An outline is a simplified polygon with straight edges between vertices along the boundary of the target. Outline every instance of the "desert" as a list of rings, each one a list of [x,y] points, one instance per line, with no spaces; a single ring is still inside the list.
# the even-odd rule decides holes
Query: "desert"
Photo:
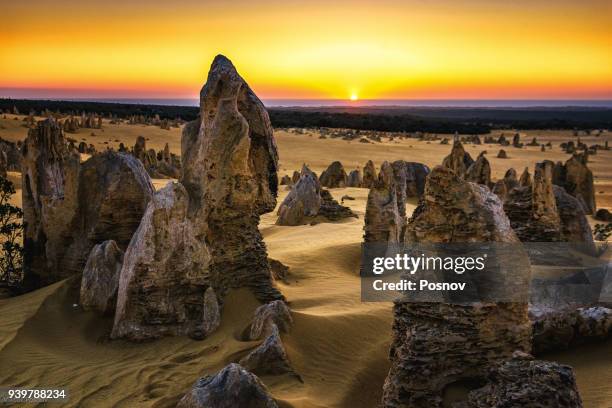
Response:
[[[581,144],[605,146],[611,137],[607,131],[577,136],[573,130],[498,130],[482,137],[490,140],[479,144],[463,141],[461,135],[442,134],[429,137],[380,132],[379,141],[360,143],[357,139],[321,138],[328,131],[319,129],[274,129],[264,119],[263,107],[245,84],[242,88],[255,108],[243,108],[250,127],[257,130],[257,150],[244,150],[245,127],[211,125],[199,133],[191,122],[168,128],[147,124],[116,123],[117,120],[99,117],[94,129],[84,127],[66,132],[56,124],[66,118],[4,113],[0,119],[0,138],[12,143],[21,143],[24,162],[60,163],[65,187],[70,184],[70,177],[89,177],[87,168],[117,179],[105,187],[106,197],[89,190],[87,179],[76,188],[75,198],[61,203],[58,222],[68,226],[68,215],[102,201],[100,209],[86,220],[107,220],[104,206],[118,205],[117,209],[138,208],[137,212],[125,212],[123,220],[135,217],[135,223],[126,230],[99,229],[95,225],[79,232],[68,254],[83,252],[89,259],[60,258],[62,238],[74,232],[61,232],[57,247],[45,256],[56,256],[59,263],[55,273],[37,278],[35,290],[0,300],[0,383],[21,386],[68,387],[70,396],[65,406],[253,406],[255,400],[273,407],[375,407],[383,401],[384,406],[425,406],[422,401],[401,402],[403,382],[408,381],[389,358],[389,348],[403,346],[399,331],[394,335],[394,305],[389,302],[362,302],[360,298],[360,245],[383,232],[387,240],[401,239],[395,223],[408,223],[408,232],[435,210],[436,200],[425,205],[419,195],[433,194],[433,185],[415,185],[401,196],[393,174],[407,161],[422,163],[442,187],[448,182],[464,194],[486,194],[498,207],[498,217],[501,200],[492,198],[494,180],[509,180],[508,169],[527,170],[510,192],[524,185],[533,194],[552,195],[552,167],[538,167],[538,163],[564,163],[573,157],[560,144],[579,138]],[[571,365],[577,389],[564,406],[606,407],[611,400],[610,342],[599,338],[597,342],[552,349],[538,354],[537,358]],[[588,168],[593,174],[592,188],[597,208],[609,208],[612,202],[612,153],[603,147],[588,155]],[[226,101],[208,92],[220,78],[243,81],[221,56],[213,64],[202,102],[227,119],[237,118],[227,113]],[[503,351],[510,359],[502,369],[525,369],[524,364],[539,364],[538,369],[553,373],[566,367],[538,361],[530,363],[528,331],[517,333],[516,343]],[[11,202],[19,207],[36,205],[36,193],[25,194],[22,174],[10,168],[6,176],[17,186]],[[171,164],[171,155],[182,159],[179,177],[161,177],[148,152],[161,152],[158,157]],[[230,387],[248,387],[252,400],[236,400],[237,405],[214,405],[215,394],[226,388],[229,395],[241,395]],[[281,226],[277,221],[281,206],[314,205],[313,213],[296,213],[296,222]],[[487,219],[491,234],[518,243],[515,233],[510,229],[510,221]],[[500,146],[490,141],[517,134],[522,141],[538,138],[534,144],[505,147],[508,158],[495,156]],[[462,180],[475,174],[464,165],[465,154],[490,167],[487,177],[475,176],[474,183]],[[427,407],[465,399],[465,391],[432,393]],[[355,170],[381,175],[370,183],[371,189],[355,182],[349,188],[347,172]],[[227,174],[234,174],[257,189],[226,190]],[[34,150],[46,147],[31,137],[53,137],[54,151],[27,158]],[[424,312],[413,304],[405,310],[396,305],[396,320],[404,313],[423,320]],[[289,268],[282,277],[275,277],[265,260],[266,256]],[[527,329],[527,305],[503,312],[517,317]],[[51,173],[36,173],[39,166],[23,167],[30,178],[54,177]],[[598,320],[607,339],[610,327],[609,311]],[[530,172],[534,174],[534,186],[549,181],[548,191],[531,188]],[[159,321],[154,314],[161,303],[170,313]],[[264,166],[243,159],[254,151],[258,160],[269,160]],[[198,276],[198,265],[209,265],[210,275]],[[82,153],[74,145],[78,141],[94,148]],[[589,229],[600,221],[583,213]],[[432,371],[409,371],[414,376],[432,376]],[[449,306],[432,314],[460,312]],[[233,200],[216,199],[217,194],[232,194]],[[208,161],[199,156],[202,148],[209,149]],[[236,150],[228,157],[228,143],[235,143]],[[202,241],[202,234],[215,234],[215,239]],[[100,278],[120,280],[112,287]],[[181,274],[181,279],[165,279],[169,274]],[[533,385],[535,395],[547,385]],[[252,171],[274,172],[250,177]],[[93,293],[92,301],[83,298],[83,293]],[[202,147],[185,147],[185,140]],[[203,174],[218,185],[202,181]],[[211,167],[210,160],[226,160]],[[252,319],[263,315],[258,327]],[[393,210],[384,195],[392,196]],[[97,242],[113,235],[115,241]],[[212,142],[201,142],[200,137],[210,137]],[[205,376],[192,391],[193,382]],[[54,162],[59,151],[65,158]],[[93,231],[101,235],[90,242]],[[488,324],[474,317],[474,324]],[[289,193],[297,198],[284,202]],[[133,202],[149,203],[133,208]],[[435,194],[448,194],[446,187]],[[54,228],[54,224],[43,224],[43,228]],[[278,182],[286,175],[287,185]]]

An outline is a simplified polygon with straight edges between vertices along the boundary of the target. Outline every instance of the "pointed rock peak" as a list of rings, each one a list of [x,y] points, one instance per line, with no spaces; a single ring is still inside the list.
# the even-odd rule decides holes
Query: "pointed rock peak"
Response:
[[[392,165],[389,162],[385,161],[381,166],[380,173],[379,171],[378,179],[379,183],[383,184],[387,186],[391,185],[393,183],[394,179],[394,173]]]

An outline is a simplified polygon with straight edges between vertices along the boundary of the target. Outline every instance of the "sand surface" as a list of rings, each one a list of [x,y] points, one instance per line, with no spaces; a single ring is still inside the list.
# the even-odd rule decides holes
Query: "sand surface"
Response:
[[[185,338],[168,338],[141,344],[107,340],[113,320],[102,319],[75,306],[78,298],[78,276],[20,297],[0,301],[0,386],[68,387],[71,407],[171,407],[199,376],[215,372],[230,362],[237,361],[258,343],[242,341],[242,335],[258,302],[245,290],[231,292],[225,303],[221,328],[208,339],[198,342]],[[358,275],[364,211],[368,190],[356,188],[331,190],[337,200],[347,193],[356,200],[344,202],[360,216],[345,222],[293,227],[275,226],[275,213],[263,215],[260,226],[271,257],[279,260],[291,268],[288,283],[277,283],[291,304],[295,323],[292,332],[282,337],[293,366],[303,379],[303,384],[291,376],[261,377],[282,407],[375,407],[380,400],[383,383],[389,367],[387,355],[391,337],[392,312],[390,303],[361,303]],[[413,140],[367,144],[318,138],[316,134],[299,135],[281,131],[276,133],[281,162],[280,175],[291,173],[306,162],[319,174],[332,160],[341,160],[348,171],[372,159],[378,168],[383,160],[405,159],[435,165],[450,151],[450,147]],[[585,407],[608,407],[612,405],[612,342],[546,356],[574,366]],[[506,147],[510,160],[495,159],[499,146],[466,147],[474,157],[482,149],[488,150],[495,178],[501,177],[508,167],[515,167],[520,174],[524,167],[542,159],[565,160],[569,157],[558,148],[558,143],[572,139],[571,132],[527,132],[529,138],[553,142],[553,150],[542,153],[535,146],[518,149]],[[176,129],[168,131],[150,126],[106,125],[104,131],[81,130],[75,139],[96,140],[102,147],[101,133],[110,145],[118,145],[117,139],[131,146],[137,135],[149,137],[148,146],[160,150],[167,141],[176,154],[180,149],[180,132]],[[598,205],[610,207],[612,193],[612,152],[603,152],[593,157],[590,166],[596,177]],[[9,116],[0,120],[0,137],[12,140],[23,139],[27,130]],[[581,139],[588,143],[604,143],[601,138]],[[286,187],[281,187],[279,204],[287,193]],[[153,180],[157,189],[168,180]],[[415,207],[412,202],[407,210],[410,214]],[[10,174],[18,182],[19,174]]]

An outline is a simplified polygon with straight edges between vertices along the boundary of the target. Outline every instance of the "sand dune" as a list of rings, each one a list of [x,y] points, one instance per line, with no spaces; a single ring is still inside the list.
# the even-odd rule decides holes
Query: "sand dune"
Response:
[[[78,298],[78,276],[23,296],[0,301],[0,384],[18,386],[67,387],[71,396],[68,406],[168,407],[173,405],[200,375],[215,372],[230,362],[237,361],[258,343],[243,341],[242,333],[258,303],[247,291],[233,291],[226,300],[221,327],[208,339],[199,342],[180,337],[139,344],[107,340],[112,322],[74,306]],[[290,303],[295,323],[290,333],[282,337],[293,366],[304,382],[291,376],[261,377],[281,406],[300,408],[329,407],[375,407],[380,400],[383,383],[389,367],[387,355],[391,336],[392,312],[390,303],[362,303],[360,297],[360,281],[358,275],[364,211],[368,190],[348,188],[331,190],[337,200],[347,193],[356,200],[344,202],[360,216],[343,222],[291,227],[275,226],[275,212],[263,216],[260,225],[270,256],[292,268],[287,283],[277,283]],[[439,163],[451,147],[413,140],[367,144],[337,140],[321,140],[315,135],[298,135],[277,131],[282,174],[289,174],[306,162],[319,173],[333,160],[341,160],[348,171],[372,158],[379,167],[383,160],[405,159],[433,165]],[[546,356],[573,365],[586,407],[606,407],[612,400],[612,342]],[[508,161],[494,158],[499,146],[466,147],[474,157],[480,150],[488,150],[495,177],[499,177],[511,166],[519,170],[542,159],[560,160],[568,158],[556,145],[571,138],[568,132],[528,132],[544,141],[553,140],[554,149],[541,154],[536,146],[520,149],[506,148],[510,155]],[[139,133],[149,135],[151,148],[159,149],[169,140],[172,151],[179,152],[179,130],[166,131],[152,127],[108,125],[104,133],[106,139],[117,139],[131,145]],[[603,152],[592,158],[590,165],[596,176],[598,205],[609,207],[612,195],[612,152]],[[11,120],[5,118],[0,136],[9,139],[25,135],[25,127],[6,129]],[[91,136],[82,129],[78,136],[90,140]],[[163,186],[168,180],[154,180],[156,187]],[[282,186],[278,202],[288,193]],[[408,213],[414,209],[414,202],[409,205]]]

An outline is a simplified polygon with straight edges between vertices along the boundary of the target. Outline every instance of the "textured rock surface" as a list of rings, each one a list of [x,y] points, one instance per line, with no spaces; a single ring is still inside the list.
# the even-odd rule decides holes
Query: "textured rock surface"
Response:
[[[177,408],[278,408],[277,404],[269,394],[264,384],[253,374],[247,371],[238,364],[232,363],[215,375],[202,377],[196,382],[191,390],[179,401]]]
[[[497,158],[505,159],[508,158],[506,151],[504,149],[500,149],[497,155]]]
[[[136,340],[167,335],[188,335],[199,340],[210,334],[219,323],[219,308],[229,289],[245,287],[251,290],[258,299],[265,302],[283,298],[273,282],[264,242],[258,228],[259,216],[275,208],[277,188],[277,151],[269,118],[263,106],[226,57],[217,56],[213,62],[207,81],[202,89],[200,119],[186,124],[183,131],[181,182],[169,184],[154,195],[127,250],[121,276],[113,337],[125,337]]]
[[[465,150],[462,144],[459,140],[455,140],[450,154],[443,159],[442,166],[446,167],[454,171],[459,177],[464,177],[468,168],[472,165],[474,161],[469,154]]]
[[[533,180],[531,186],[523,186],[513,189],[509,194],[504,204],[504,209],[510,220],[513,228],[522,242],[567,242],[580,243],[586,251],[594,253],[595,248],[591,230],[581,205],[579,201],[567,193],[560,187],[553,185],[554,165],[552,161],[545,161],[536,164]]]
[[[125,249],[139,224],[145,208],[153,193],[153,187],[142,165],[131,156],[110,151],[93,157],[81,165],[78,152],[69,150],[61,129],[55,121],[50,119],[38,123],[36,128],[31,129],[23,148],[23,194],[25,230],[25,246],[24,271],[27,284],[30,288],[42,286],[82,271],[93,246],[107,240],[114,240],[121,249]]]
[[[349,217],[357,217],[348,207],[340,205],[331,195],[328,190],[322,189],[316,176],[308,167],[304,165],[301,173],[301,177],[280,205],[278,211],[277,225],[293,226],[306,224],[318,221],[337,221]]]
[[[108,151],[92,157],[81,165],[78,187],[78,205],[71,226],[71,238],[66,240],[67,247],[61,266],[68,274],[80,273],[94,244],[113,239],[121,249],[125,250],[139,225],[146,208],[154,193],[154,188],[143,166],[133,157],[127,154]]]
[[[80,296],[80,304],[84,310],[94,310],[104,314],[112,315],[115,311],[119,281],[119,277],[122,265],[124,254],[114,241],[110,240],[97,245],[93,247],[84,269],[81,283]]]
[[[394,174],[393,168],[388,162],[384,162],[381,167],[377,182],[372,186],[368,195],[366,207],[364,231],[364,243],[397,243],[401,242],[405,221],[405,202],[400,201],[403,195],[397,185]]]
[[[318,180],[312,171],[304,164],[299,179],[285,198],[279,207],[278,212],[278,218],[276,224],[289,226],[307,224],[318,215],[321,204],[321,188]]]
[[[530,351],[530,324],[528,320],[526,303],[471,303],[457,304],[414,302],[399,299],[394,306],[393,339],[390,354],[392,365],[384,385],[383,396],[383,407],[434,407],[441,406],[443,393],[456,382],[486,376],[487,370],[499,360],[510,357],[515,350]],[[518,239],[510,226],[499,199],[484,186],[465,181],[447,167],[437,166],[429,175],[423,200],[416,209],[406,228],[405,241],[409,243],[425,242],[436,243],[495,242],[518,243]],[[524,276],[512,276],[518,282],[528,282],[530,271],[529,267],[520,269]]]
[[[322,186],[329,188],[338,188],[347,186],[348,181],[348,177],[340,161],[334,161],[321,175],[319,179]]]
[[[483,387],[469,393],[468,402],[463,407],[467,408],[514,407],[562,408],[582,408],[582,401],[578,392],[575,376],[571,367],[552,362],[535,360],[528,354],[516,352],[513,358],[498,365],[490,370],[487,384]]]
[[[370,159],[366,164],[363,169],[363,187],[366,188],[371,188],[375,183],[378,178],[374,164]]]
[[[348,176],[347,182],[347,186],[350,187],[361,187],[363,182],[360,170],[356,169],[351,171]]]
[[[200,94],[200,120],[189,124],[184,128],[182,140],[182,174],[180,180],[187,190],[190,198],[189,218],[193,220],[200,236],[204,236],[212,257],[209,268],[211,283],[218,297],[223,298],[230,288],[245,287],[250,288],[259,300],[266,301],[283,298],[280,292],[273,286],[264,242],[258,228],[260,215],[272,211],[276,206],[278,155],[269,116],[262,103],[238,73],[231,62],[223,56],[217,56],[213,62],[206,82]]]
[[[578,199],[584,206],[585,214],[593,214],[596,209],[593,175],[591,171],[587,166],[585,160],[575,155],[565,163],[563,170],[558,170],[559,175],[555,183],[565,188],[568,193]]]
[[[75,215],[78,204],[78,181],[80,166],[79,153],[69,151],[61,128],[55,120],[48,119],[37,123],[36,127],[29,130],[22,149],[23,160],[22,177],[22,197],[24,216],[24,283],[29,288],[35,288],[55,282],[69,275],[68,271],[63,270],[60,266],[66,247],[66,241],[71,235],[70,222]]]
[[[466,174],[466,180],[469,181],[487,186],[491,185],[491,169],[490,164],[482,152],[478,157],[476,161],[467,169]]]
[[[294,372],[289,363],[287,354],[281,340],[278,327],[272,323],[270,327],[270,333],[266,338],[262,344],[252,351],[246,356],[240,360],[239,364],[246,369],[258,375],[276,375]]]
[[[188,335],[195,338],[201,338],[208,334],[204,329],[211,326],[210,321],[206,320],[214,310],[210,310],[205,301],[205,292],[209,288],[208,277],[206,273],[210,260],[210,255],[206,246],[197,236],[198,231],[194,225],[187,217],[189,198],[186,189],[179,183],[170,183],[154,195],[126,252],[120,278],[117,307],[112,337],[126,337],[133,340],[140,340],[168,335]]]
[[[609,339],[612,335],[612,310],[605,307],[592,307],[578,308],[569,306],[561,308],[552,308],[539,305],[530,305],[529,313],[533,326],[533,353],[537,354],[548,351],[569,349],[569,347],[593,341],[601,341]]]
[[[261,306],[256,309],[249,330],[249,340],[256,340],[260,339],[264,336],[268,336],[271,332],[272,324],[274,324],[281,332],[285,333],[289,332],[293,323],[290,310],[284,301],[277,300]]]
[[[425,187],[426,178],[430,171],[429,167],[421,163],[409,162],[399,160],[392,163],[396,183],[400,191],[402,197],[400,201],[404,201],[405,203],[406,198],[414,197],[421,198],[423,195]]]

